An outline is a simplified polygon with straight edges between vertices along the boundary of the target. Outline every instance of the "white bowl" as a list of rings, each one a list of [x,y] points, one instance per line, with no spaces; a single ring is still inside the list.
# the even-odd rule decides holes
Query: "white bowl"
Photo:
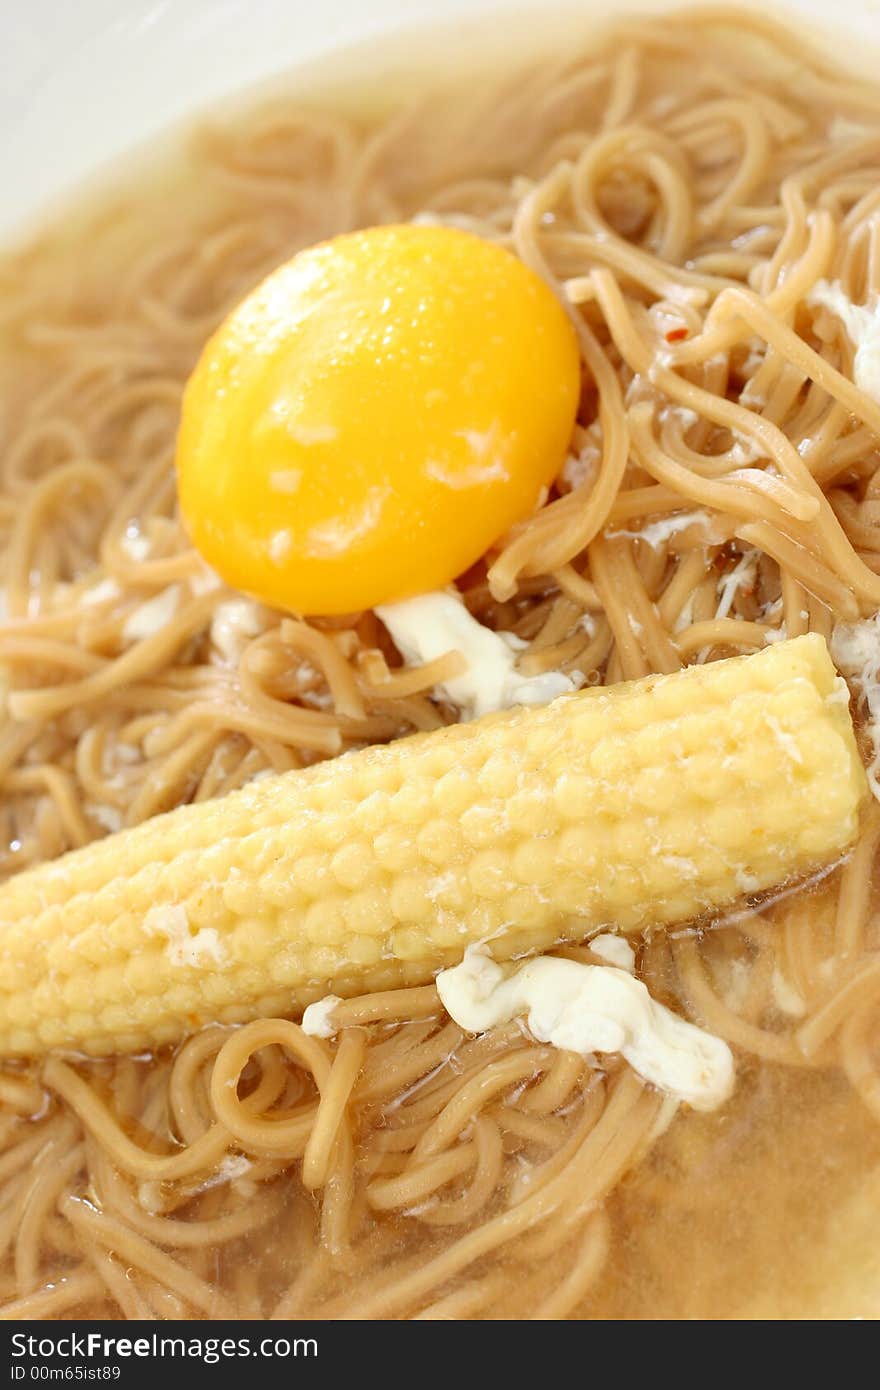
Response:
[[[73,186],[127,150],[233,92],[295,68],[303,68],[302,82],[310,88],[326,73],[336,84],[343,69],[380,71],[387,64],[409,68],[414,78],[453,61],[475,61],[487,54],[496,60],[519,49],[548,48],[560,35],[625,12],[669,10],[670,0],[557,0],[555,5],[516,7],[516,0],[74,0],[29,0],[0,8],[0,128],[4,135],[0,152],[0,233],[9,234],[22,228]],[[830,0],[752,0],[750,8],[826,31],[827,43],[852,61],[876,53],[880,30],[880,0],[835,0],[832,19]],[[431,41],[419,43],[412,33],[428,25]],[[347,56],[343,50],[366,43],[368,48]]]

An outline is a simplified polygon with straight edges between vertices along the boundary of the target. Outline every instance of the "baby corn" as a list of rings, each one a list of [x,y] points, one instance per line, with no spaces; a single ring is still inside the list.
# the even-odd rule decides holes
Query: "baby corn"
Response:
[[[759,654],[561,698],[542,708],[524,708],[353,753],[303,771],[260,781],[221,800],[182,808],[13,878],[0,888],[0,1055],[31,1056],[59,1047],[94,1054],[120,1053],[172,1042],[210,1021],[233,1022],[276,1013],[292,1014],[329,991],[343,996],[428,981],[437,970],[459,961],[468,943],[489,940],[498,958],[542,950],[611,924],[626,932],[694,917],[829,862],[853,841],[865,786],[843,685],[819,636],[778,643]]]

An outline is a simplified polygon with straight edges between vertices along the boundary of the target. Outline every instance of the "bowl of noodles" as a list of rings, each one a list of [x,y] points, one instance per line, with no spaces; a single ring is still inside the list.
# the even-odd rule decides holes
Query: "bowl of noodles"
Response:
[[[143,18],[108,27],[95,5],[82,21],[62,82],[121,72],[127,91],[70,118],[70,160],[49,163],[50,117],[23,18],[4,19],[34,97],[15,116],[29,162],[13,168],[0,280],[0,776],[0,1314],[6,1320],[672,1319],[877,1317],[880,1307],[875,1181],[880,1173],[880,907],[875,863],[880,842],[880,90],[866,65],[811,31],[809,4],[772,23],[757,12],[619,5],[601,30],[570,10],[548,21],[487,4],[471,29],[450,23],[465,6],[423,5],[416,17],[446,25],[398,36],[402,5],[330,7],[335,24],[265,6]],[[849,40],[871,33],[868,6],[850,5]],[[183,98],[182,68],[200,53],[198,79]],[[154,80],[176,41],[161,102]]]

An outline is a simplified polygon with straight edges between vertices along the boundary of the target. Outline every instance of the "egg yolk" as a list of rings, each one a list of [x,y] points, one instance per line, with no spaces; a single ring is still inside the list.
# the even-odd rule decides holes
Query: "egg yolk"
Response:
[[[236,308],[209,341],[186,389],[178,445],[178,490],[183,519],[198,550],[229,584],[276,606],[310,616],[347,613],[443,587],[469,567],[517,521],[531,513],[564,462],[579,400],[580,376],[577,338],[560,304],[540,278],[508,251],[468,233],[442,227],[409,225],[374,228],[341,236],[302,252],[267,278]]]

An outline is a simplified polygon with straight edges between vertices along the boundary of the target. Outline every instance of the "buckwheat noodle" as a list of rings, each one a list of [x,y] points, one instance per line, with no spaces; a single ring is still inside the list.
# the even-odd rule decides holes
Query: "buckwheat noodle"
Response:
[[[831,70],[796,38],[752,17],[719,12],[625,23],[592,46],[508,79],[432,95],[378,123],[277,102],[196,132],[171,185],[166,170],[56,228],[0,265],[2,680],[0,869],[5,875],[184,802],[218,797],[252,779],[455,719],[433,688],[460,668],[456,655],[406,670],[373,613],[305,623],[231,594],[191,550],[176,515],[172,456],[181,390],[207,334],[256,279],[306,244],[359,225],[421,217],[465,227],[510,247],[556,290],[578,332],[584,364],[584,398],[568,461],[548,500],[459,584],[479,620],[525,638],[524,671],[562,668],[598,685],[722,657],[873,612],[880,606],[880,405],[853,384],[853,347],[839,318],[810,299],[818,281],[836,282],[853,303],[871,306],[880,290],[880,91]],[[574,1317],[601,1309],[603,1271],[623,1248],[628,1197],[708,1212],[732,1199],[723,1182],[674,1177],[698,1125],[612,1057],[590,1063],[535,1042],[516,1024],[471,1038],[446,1017],[433,986],[369,995],[336,1008],[337,1037],[325,1042],[283,1018],[202,1031],[171,1054],[92,1062],[60,1057],[0,1071],[0,1311],[4,1318]],[[880,808],[872,804],[854,854],[812,885],[643,943],[637,969],[656,995],[730,1041],[757,1088],[782,1074],[851,1089],[880,1122],[880,957],[872,871],[880,838]]]

